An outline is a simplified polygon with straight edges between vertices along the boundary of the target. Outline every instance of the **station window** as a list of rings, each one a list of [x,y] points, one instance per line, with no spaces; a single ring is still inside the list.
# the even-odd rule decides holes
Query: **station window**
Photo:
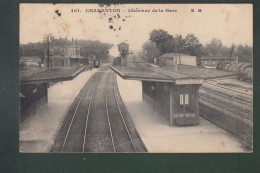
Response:
[[[207,61],[204,61],[204,64],[207,64]]]
[[[213,64],[215,64],[215,61],[213,61]]]
[[[60,49],[60,55],[63,56],[64,56],[64,50],[62,49]]]

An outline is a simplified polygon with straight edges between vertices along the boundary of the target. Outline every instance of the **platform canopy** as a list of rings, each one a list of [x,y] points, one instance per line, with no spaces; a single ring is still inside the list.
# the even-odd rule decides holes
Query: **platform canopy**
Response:
[[[20,78],[20,83],[21,85],[26,84],[42,83],[49,82],[54,82],[70,80],[74,79],[80,72],[84,70],[86,66],[78,66],[74,67],[65,67],[59,68],[47,69],[43,71],[36,73],[33,74],[29,76]]]
[[[168,66],[160,67],[153,65],[145,65],[143,66],[137,66],[133,67],[123,66],[110,66],[110,68],[114,71],[121,77],[124,79],[138,80],[145,81],[149,81],[166,82],[175,83],[180,85],[185,84],[200,84],[204,83],[204,79],[205,80],[220,78],[224,78],[228,77],[237,76],[237,74],[236,73],[228,72],[212,69],[207,69],[202,67],[183,65],[179,65],[177,66],[177,70],[175,70],[176,66]]]

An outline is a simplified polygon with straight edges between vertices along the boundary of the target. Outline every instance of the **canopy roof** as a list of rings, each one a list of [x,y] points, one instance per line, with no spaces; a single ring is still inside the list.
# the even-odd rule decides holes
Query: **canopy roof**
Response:
[[[238,75],[236,73],[228,72],[212,69],[208,69],[196,66],[180,65],[177,66],[177,71],[175,70],[176,66],[172,66],[158,67],[149,65],[147,66],[137,66],[133,67],[121,66],[111,66],[110,68],[114,71],[121,77],[125,79],[139,80],[144,81],[148,81],[169,82],[181,84],[185,81],[192,81],[191,83],[201,84],[206,80],[211,79],[229,77]]]
[[[86,66],[79,66],[75,67],[67,67],[50,69],[36,73],[27,77],[24,77],[20,79],[20,83],[21,85],[26,84],[40,83],[49,82],[53,82],[70,80],[74,79],[80,72],[84,70]]]

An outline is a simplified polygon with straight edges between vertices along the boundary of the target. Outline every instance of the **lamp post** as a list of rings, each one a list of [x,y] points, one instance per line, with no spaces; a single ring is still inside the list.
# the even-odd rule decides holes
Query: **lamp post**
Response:
[[[44,34],[44,39],[46,39],[47,45],[47,63],[46,61],[47,65],[47,69],[51,68],[50,67],[50,38],[52,42],[54,39],[54,38],[50,32],[49,34],[45,35]]]

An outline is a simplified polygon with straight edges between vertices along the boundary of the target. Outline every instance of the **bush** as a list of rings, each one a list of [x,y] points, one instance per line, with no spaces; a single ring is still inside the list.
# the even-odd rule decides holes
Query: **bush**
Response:
[[[25,70],[27,67],[27,66],[24,62],[20,62],[20,68],[21,70]]]

